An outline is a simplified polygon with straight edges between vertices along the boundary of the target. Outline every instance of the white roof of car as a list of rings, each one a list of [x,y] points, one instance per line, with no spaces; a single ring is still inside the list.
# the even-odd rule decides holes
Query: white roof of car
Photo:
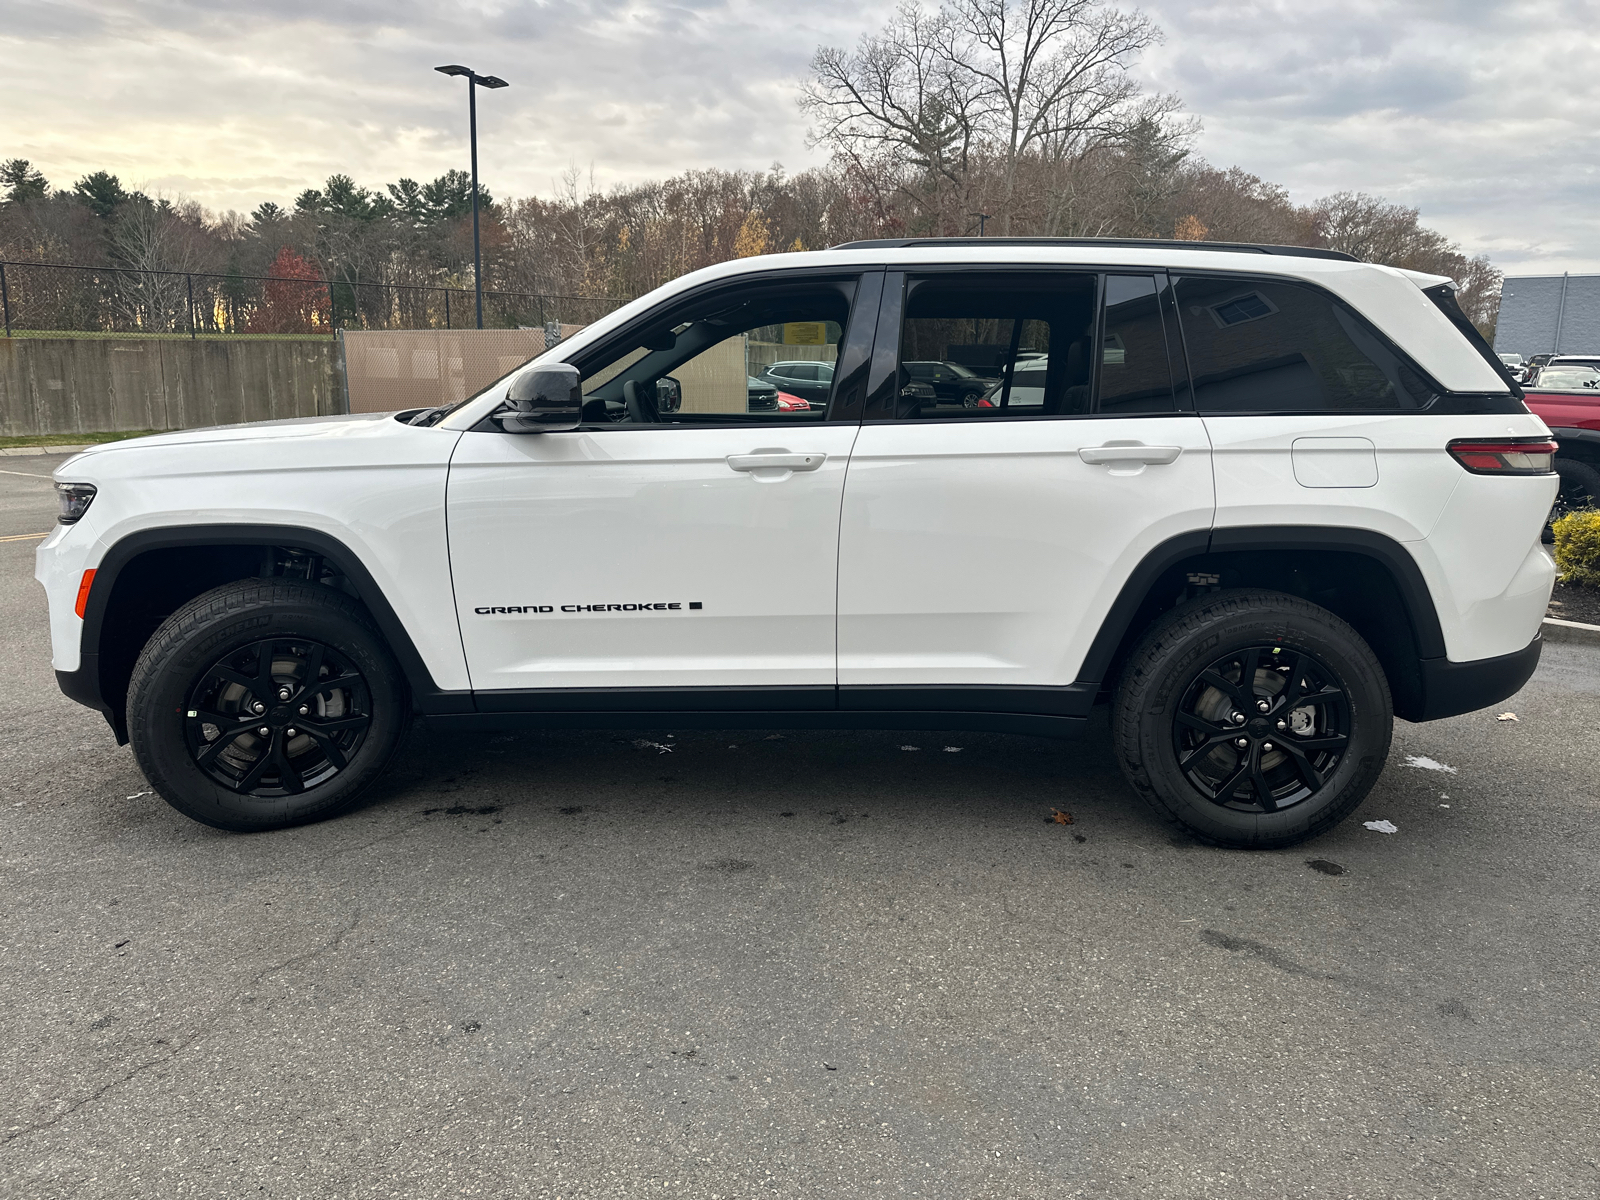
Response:
[[[763,255],[730,260],[692,272],[628,303],[557,345],[534,361],[560,361],[677,294],[711,283],[776,270],[817,270],[880,267],[898,269],[951,265],[1006,267],[1024,265],[1241,273],[1308,282],[1326,288],[1376,325],[1446,389],[1458,392],[1508,392],[1506,380],[1466,342],[1450,321],[1421,290],[1452,281],[1448,277],[1318,255],[1240,249],[1189,249],[1179,243],[1091,242],[1039,242],[988,240],[893,244],[865,243],[825,250]],[[480,418],[476,403],[446,422]]]

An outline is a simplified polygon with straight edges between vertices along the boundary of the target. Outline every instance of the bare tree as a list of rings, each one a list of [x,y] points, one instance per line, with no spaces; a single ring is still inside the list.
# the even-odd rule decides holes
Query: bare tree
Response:
[[[109,237],[116,263],[134,270],[116,275],[115,296],[126,318],[136,326],[161,330],[186,327],[195,315],[187,310],[186,272],[205,271],[215,266],[215,252],[205,224],[205,215],[196,201],[182,201],[178,206],[163,198],[151,201],[141,195],[119,208]]]
[[[937,193],[945,187],[955,192],[958,204],[965,205],[971,158],[981,116],[980,80],[956,62],[956,31],[947,12],[929,14],[910,1],[901,4],[879,35],[864,35],[854,53],[828,47],[819,48],[812,62],[812,78],[802,86],[800,107],[816,121],[810,144],[830,147],[843,164],[865,179],[889,178],[911,200],[937,208]]]
[[[1151,114],[1135,111],[1140,88],[1127,70],[1138,54],[1160,40],[1160,31],[1141,13],[1108,8],[1099,0],[953,0],[949,20],[953,35],[948,47],[952,68],[974,78],[984,136],[1003,153],[1001,233],[1010,234],[1019,162],[1033,150],[1055,162],[1122,135],[1150,119]]]
[[[997,169],[999,188],[995,198],[1002,235],[1012,231],[1020,174],[1030,159],[1058,165],[1167,119],[1180,106],[1172,97],[1144,100],[1128,69],[1139,53],[1159,41],[1161,33],[1142,13],[1108,7],[1103,0],[953,0],[931,15],[913,3],[905,3],[879,34],[863,38],[855,53],[819,48],[800,103],[815,120],[812,143],[828,146],[849,163],[860,166],[875,151],[889,168],[912,168],[928,179],[949,183],[963,207],[973,199],[972,175],[978,159]]]

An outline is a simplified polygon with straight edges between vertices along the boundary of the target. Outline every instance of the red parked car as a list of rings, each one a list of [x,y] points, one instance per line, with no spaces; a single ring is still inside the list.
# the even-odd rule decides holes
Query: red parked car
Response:
[[[1524,386],[1526,406],[1548,424],[1561,447],[1554,464],[1560,477],[1560,489],[1551,520],[1573,509],[1600,507],[1600,360],[1588,358],[1581,360],[1554,359],[1539,371],[1535,381]]]

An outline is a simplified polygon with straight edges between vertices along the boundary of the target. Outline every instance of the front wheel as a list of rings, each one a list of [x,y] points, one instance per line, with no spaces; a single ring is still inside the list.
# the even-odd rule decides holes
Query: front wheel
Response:
[[[225,585],[192,600],[167,619],[145,647],[132,671],[127,703],[130,743],[149,782],[175,809],[207,825],[239,832],[275,829],[331,816],[350,807],[385,768],[409,725],[407,684],[361,604],[333,588],[271,580],[251,580]]]
[[[1355,809],[1373,786],[1388,756],[1393,722],[1392,700],[1382,668],[1363,639],[1340,617],[1307,601],[1280,592],[1224,591],[1169,613],[1152,627],[1132,654],[1117,689],[1113,722],[1117,754],[1126,778],[1160,815],[1204,841],[1227,847],[1265,849],[1288,846],[1325,832]]]

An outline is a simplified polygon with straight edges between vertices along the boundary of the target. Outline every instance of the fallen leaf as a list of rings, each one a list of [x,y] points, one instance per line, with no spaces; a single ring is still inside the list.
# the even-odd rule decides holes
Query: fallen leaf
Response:
[[[1364,827],[1370,830],[1386,834],[1393,834],[1399,831],[1398,826],[1387,820],[1368,821],[1364,822]]]
[[[946,746],[943,748],[945,753],[958,753],[960,752],[965,748],[954,746]]]
[[[1059,825],[1069,825],[1073,824],[1073,818],[1071,814],[1060,810],[1052,808],[1052,822]]]
[[[1505,712],[1497,716],[1496,720],[1500,722],[1517,722],[1520,720],[1514,712]]]

